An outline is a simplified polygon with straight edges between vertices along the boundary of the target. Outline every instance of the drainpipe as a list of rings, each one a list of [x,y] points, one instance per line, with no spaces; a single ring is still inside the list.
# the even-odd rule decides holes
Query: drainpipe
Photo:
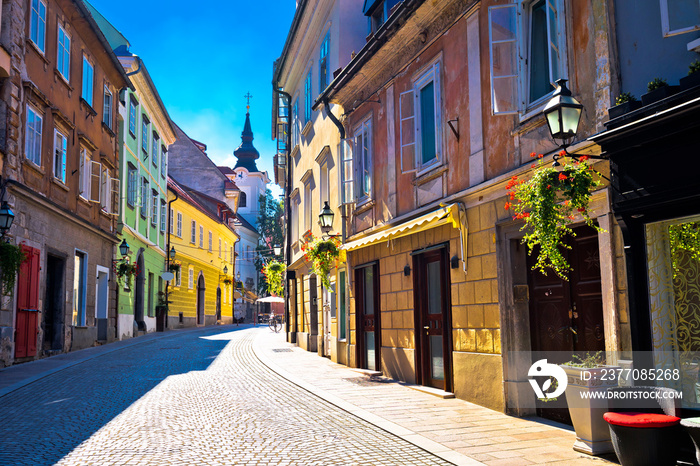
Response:
[[[170,239],[171,235],[170,226],[170,222],[168,219],[167,223],[166,246],[166,269],[169,273],[170,258],[169,255],[171,244]],[[165,288],[165,293],[166,309],[168,309],[169,303],[169,283],[170,282],[166,281]],[[176,197],[168,202],[168,218],[170,213],[172,209],[172,203],[179,199],[178,192],[174,191]],[[164,329],[168,327],[168,311],[166,311]],[[167,179],[166,181],[166,193],[167,191]],[[179,271],[182,273],[182,270]]]
[[[286,236],[285,260],[287,272],[291,263],[292,250],[291,247],[291,204],[290,200],[292,179],[291,178],[291,135],[291,124],[290,131],[287,131],[286,144],[287,149],[285,155],[287,159],[286,164],[285,202]],[[285,275],[286,288],[285,305],[285,331],[289,341],[290,319],[290,298],[289,281]],[[273,82],[273,93],[281,95],[288,101],[288,107],[291,107],[292,96],[284,91],[277,87],[275,82]],[[296,343],[296,336],[294,336],[292,343]]]
[[[332,122],[335,124],[339,131],[341,141],[346,139],[346,134],[344,126],[342,124],[335,116],[332,112],[329,105],[328,99],[329,98],[325,97],[321,100],[326,110],[326,113]],[[347,217],[346,206],[344,203],[341,207],[341,215],[342,219],[341,230],[341,236],[343,244],[346,239],[346,223]],[[342,159],[339,164],[342,171]]]

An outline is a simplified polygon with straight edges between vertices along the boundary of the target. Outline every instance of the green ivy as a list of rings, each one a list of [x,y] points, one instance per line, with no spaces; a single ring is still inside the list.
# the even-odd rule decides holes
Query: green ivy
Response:
[[[20,269],[21,264],[26,260],[26,256],[19,246],[0,241],[0,290],[4,296],[10,295],[15,285],[17,275]]]
[[[542,166],[543,155],[532,153],[531,157],[538,157],[537,169],[528,181],[520,180],[515,176],[506,185],[510,201],[505,204],[506,210],[512,209],[515,213],[513,219],[523,219],[525,223],[522,230],[526,231],[522,242],[527,245],[531,255],[538,245],[539,250],[533,270],[538,270],[544,274],[550,269],[563,279],[567,280],[571,267],[562,253],[562,248],[571,249],[563,239],[568,235],[575,235],[569,226],[575,218],[575,212],[580,213],[586,223],[597,230],[602,231],[589,216],[588,210],[591,194],[594,188],[600,185],[599,179],[594,175],[594,171],[587,162],[588,156],[581,156],[572,163],[567,163],[557,169],[551,166]]]
[[[688,223],[669,225],[669,236],[674,278],[677,278],[680,271],[680,262],[682,258],[682,251],[689,255],[692,259],[700,262],[700,223],[696,222]]]

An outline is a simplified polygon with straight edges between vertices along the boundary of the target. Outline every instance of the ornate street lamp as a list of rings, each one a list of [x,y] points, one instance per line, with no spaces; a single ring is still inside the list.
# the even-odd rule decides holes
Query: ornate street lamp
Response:
[[[547,122],[550,133],[553,139],[561,141],[561,147],[566,148],[576,135],[583,108],[582,104],[572,97],[571,91],[566,86],[567,79],[558,79],[555,83],[559,86],[543,111]]]
[[[3,237],[8,230],[9,230],[13,223],[15,215],[14,214],[6,201],[3,201],[0,210],[0,237]]]
[[[170,260],[174,260],[174,259],[176,255],[176,251],[174,247],[174,246],[170,248],[169,255]]]
[[[282,249],[280,245],[274,245],[273,247],[273,251],[275,255],[276,256],[277,256],[281,255]]]
[[[226,266],[224,266],[223,271],[224,275],[227,275],[228,271],[228,267]]]
[[[127,242],[125,238],[123,240],[119,246],[119,251],[123,258],[124,257],[128,256],[130,248],[130,246]]]
[[[334,216],[334,214],[329,205],[328,201],[324,201],[324,206],[319,216],[319,223],[321,227],[322,232],[326,234],[329,233],[332,228]]]

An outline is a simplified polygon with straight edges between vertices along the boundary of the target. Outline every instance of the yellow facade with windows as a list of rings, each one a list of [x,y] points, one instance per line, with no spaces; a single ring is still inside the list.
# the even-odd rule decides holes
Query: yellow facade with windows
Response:
[[[235,259],[234,246],[238,238],[232,227],[228,225],[228,218],[219,208],[219,213],[214,212],[212,206],[204,203],[197,197],[186,191],[171,178],[168,183],[168,193],[170,204],[170,247],[176,250],[175,258],[171,262],[175,276],[169,285],[169,324],[170,328],[209,325],[233,322],[233,308]]]

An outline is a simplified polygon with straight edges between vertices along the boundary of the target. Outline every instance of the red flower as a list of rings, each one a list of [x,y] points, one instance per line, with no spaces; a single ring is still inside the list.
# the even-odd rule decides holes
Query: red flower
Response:
[[[583,213],[587,210],[586,209],[582,207],[580,207],[576,210],[578,210],[578,212]]]
[[[538,157],[540,159],[541,159],[545,156],[543,154],[539,154]]]
[[[551,189],[551,185],[549,183],[546,188],[549,189]]]
[[[566,174],[562,173],[560,173],[558,177],[559,181],[564,181],[568,178]]]
[[[534,158],[538,155],[534,152],[532,152],[530,155],[530,157]]]
[[[510,202],[506,202],[504,206],[505,211],[506,210],[509,210],[511,208],[511,204]]]
[[[561,157],[565,157],[567,155],[565,150],[561,150],[559,153],[560,158]]]
[[[521,214],[521,218],[527,218],[531,215],[530,214],[529,212],[524,212],[526,213]]]
[[[509,192],[509,196],[510,200],[515,200],[515,193],[511,192],[510,194]]]
[[[589,160],[590,157],[586,155],[583,155],[579,157],[579,161],[585,161]]]

